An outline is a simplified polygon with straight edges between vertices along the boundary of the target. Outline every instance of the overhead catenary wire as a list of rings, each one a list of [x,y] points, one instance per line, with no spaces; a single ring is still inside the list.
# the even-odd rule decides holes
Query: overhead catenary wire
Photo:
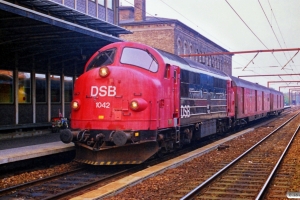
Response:
[[[237,12],[231,5],[227,0],[225,0],[226,2],[231,8],[240,19],[244,24],[252,33],[260,42],[267,50],[268,48],[262,41],[254,32],[242,18]]]
[[[276,39],[280,47],[282,48],[281,43],[280,43],[278,38],[269,19],[268,18],[265,11],[264,10],[259,0],[258,1],[260,6],[263,11],[264,14],[269,24]],[[281,33],[281,31],[276,19],[275,15],[271,6],[270,2],[268,1],[270,9],[271,9],[271,11],[276,23],[282,38],[284,42],[285,43],[284,39]],[[287,66],[298,53],[299,51],[289,60],[288,59],[284,51],[283,53],[287,61],[287,63],[280,69],[282,70]],[[282,77],[281,79],[283,80]],[[291,70],[293,70],[292,68]]]
[[[231,5],[227,0],[225,0],[226,2],[231,8],[240,19],[245,25],[252,33],[260,42],[266,49],[269,49],[262,41],[257,35],[255,32],[254,34],[254,32],[242,18],[237,12]],[[273,56],[280,66],[281,66],[280,62],[278,60],[275,56],[274,54]]]
[[[262,41],[254,32],[242,18],[237,12],[231,5],[227,0],[225,0],[226,2],[235,13],[246,26],[252,33],[260,42],[266,49],[269,49]],[[280,66],[280,63],[274,55],[273,55],[276,60]],[[244,71],[245,68],[244,67],[242,71]]]
[[[265,10],[264,10],[260,1],[261,0],[258,0],[260,6],[264,14],[265,18],[266,18],[271,29],[281,49],[282,47],[280,41],[279,41],[277,36],[270,22],[270,21],[267,16]]]
[[[282,40],[285,47],[287,47],[285,40],[282,33],[281,29],[279,25],[276,17],[272,7],[270,1],[268,0],[268,2],[272,15],[273,16],[277,26],[279,32]],[[297,72],[295,73],[299,73],[300,70],[297,70],[297,68],[295,68]],[[288,57],[291,57],[289,53],[286,53],[290,56]],[[293,59],[290,60],[293,62]]]
[[[211,34],[206,31],[200,27],[198,27],[200,26],[185,16],[177,10],[175,9],[167,3],[165,1],[161,0],[160,1],[166,5],[168,7],[177,13],[190,22],[202,31],[206,33],[215,40],[219,42],[222,42],[220,41]]]
[[[196,26],[197,30],[200,27],[198,23],[196,23],[192,20],[187,17],[186,15],[181,12],[183,10],[174,8],[173,3],[174,5],[173,0],[170,4],[169,1],[161,0],[157,0],[160,1],[162,3],[160,6],[160,7],[164,7],[165,13],[168,13],[168,8],[177,13],[180,19],[182,19],[183,18],[191,23]],[[251,26],[249,26],[243,18],[242,20],[242,18],[234,8],[234,7],[230,5],[230,0],[226,0],[226,2],[230,7],[237,15],[245,25],[265,48],[269,49],[262,39],[254,31]],[[273,18],[275,19],[277,26],[280,31],[280,34],[281,38],[283,38],[283,35],[281,30],[280,29],[279,25],[275,16],[276,12],[276,10],[273,10],[273,9],[269,1],[269,0],[268,1],[269,5],[272,12]],[[273,27],[269,17],[268,19],[267,16],[266,18],[270,26],[272,29],[274,35],[275,35],[274,24]],[[280,36],[278,35],[274,37],[277,37],[277,41],[280,45],[281,48],[283,44],[286,46],[286,42],[283,40],[284,41],[281,45],[280,42],[282,41],[278,39],[281,39],[277,36]],[[162,18],[157,17],[157,15],[154,16],[147,12],[146,11],[147,15],[149,15],[157,18],[157,22],[158,21]],[[282,70],[286,73],[288,73],[288,71],[286,70],[294,70],[292,69],[288,69],[286,67]],[[265,7],[263,7],[262,10],[266,16]],[[131,3],[127,0],[122,0],[125,1],[131,5],[134,5]],[[282,66],[274,55],[273,55],[279,64],[279,66]],[[256,61],[255,65],[259,64]],[[166,6],[165,8],[162,4],[164,4]],[[249,63],[249,59],[247,57],[247,59]],[[293,60],[288,61],[291,62],[293,62]],[[236,63],[238,62],[233,61],[235,60],[232,61]],[[264,2],[260,2],[258,3],[262,3]],[[253,65],[249,66],[249,68]],[[264,70],[266,69],[262,69],[260,70]],[[243,67],[245,66],[240,66]],[[245,70],[248,71],[250,70]]]
[[[171,9],[184,18],[193,24],[198,28],[199,28],[199,26],[191,20],[189,19],[184,15],[177,10],[175,9],[167,3],[165,1],[161,0],[160,0],[161,2]],[[149,13],[145,10],[144,12],[151,16],[155,18],[159,21],[163,21],[160,18]],[[135,5],[127,0],[124,0],[124,1],[133,6]],[[249,28],[254,34],[255,36],[255,34],[250,28],[249,26]],[[227,1],[227,0],[225,1],[230,5]],[[264,44],[263,45],[268,49]],[[138,8],[138,9],[142,10],[139,8]],[[246,26],[248,26],[247,23]],[[257,38],[260,40],[258,37]],[[210,33],[209,35],[211,35]]]
[[[268,2],[272,15],[273,16],[276,23],[278,29],[281,37],[286,48],[287,48],[287,46],[284,38],[281,30],[276,17],[274,13],[273,9],[269,0],[268,1]]]
[[[278,39],[278,38],[269,20],[265,12],[265,11],[262,6],[260,0],[258,0],[260,6],[266,18],[273,33],[280,47],[282,48],[282,47],[279,40]],[[280,66],[280,63],[276,57],[275,56],[274,54],[273,56],[279,64]]]

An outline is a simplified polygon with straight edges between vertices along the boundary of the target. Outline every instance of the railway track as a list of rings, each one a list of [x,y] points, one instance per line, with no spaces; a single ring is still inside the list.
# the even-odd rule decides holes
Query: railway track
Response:
[[[175,157],[186,153],[190,151],[196,147],[189,147],[191,148],[186,148],[179,151],[156,158],[139,165],[125,166],[100,166],[82,165],[77,169],[65,172],[48,177],[43,178],[37,177],[36,180],[3,189],[0,189],[0,199],[4,198],[5,199],[15,198],[22,199],[41,199],[46,200],[53,199],[66,199],[75,195],[91,188],[95,188],[105,184],[117,178],[123,177],[141,170],[153,165],[169,160]],[[208,141],[204,141],[201,146],[205,145]]]
[[[299,131],[299,123],[292,123],[300,118],[298,113],[268,135],[230,163],[225,166],[220,170],[205,181],[193,189],[187,194],[181,198],[181,200],[194,199],[262,199],[269,187],[270,183],[273,179],[280,164],[292,142],[295,136]]]
[[[21,198],[24,197],[34,199],[60,199],[64,197],[79,191],[84,190],[96,184],[98,185],[102,182],[108,179],[111,179],[115,177],[121,176],[127,173],[134,173],[127,170],[121,169],[118,171],[113,172],[113,169],[109,172],[101,174],[98,169],[94,168],[95,169],[81,169],[67,174],[63,174],[56,176],[50,177],[46,179],[42,179],[10,188],[1,190],[0,189],[0,193],[4,193],[9,194],[3,197]],[[177,155],[171,155],[170,158],[163,157],[160,162],[164,161],[162,160],[171,159]],[[143,169],[142,164],[139,168],[134,171]],[[144,167],[153,164],[148,162]],[[178,152],[177,154],[182,154],[185,152]],[[226,164],[219,164],[224,166]],[[158,162],[160,161],[152,161],[154,162]],[[112,169],[112,167],[109,168]]]
[[[101,168],[90,167],[81,168],[68,172],[45,178],[40,179],[23,184],[8,188],[0,190],[0,194],[4,194],[6,195],[1,195],[0,199],[11,199],[15,198],[20,199],[41,199],[45,200],[62,198],[78,190],[82,190],[91,186],[120,175],[126,173],[130,169],[124,169],[121,167],[114,167],[114,169],[105,167]]]

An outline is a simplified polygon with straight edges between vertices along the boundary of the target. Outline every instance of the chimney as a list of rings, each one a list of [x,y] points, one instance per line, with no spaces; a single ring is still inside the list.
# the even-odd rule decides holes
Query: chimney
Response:
[[[145,21],[146,17],[146,0],[134,0],[134,21]]]

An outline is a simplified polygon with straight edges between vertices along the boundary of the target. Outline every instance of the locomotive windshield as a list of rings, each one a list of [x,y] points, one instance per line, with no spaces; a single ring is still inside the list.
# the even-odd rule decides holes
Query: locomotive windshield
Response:
[[[113,63],[115,55],[116,50],[114,47],[113,49],[109,49],[105,51],[101,52],[91,61],[86,70],[87,71],[91,70],[91,69],[99,67],[108,65]]]
[[[120,62],[124,64],[134,65],[139,67],[143,68],[152,72],[157,72],[158,68],[158,64],[155,58],[154,57],[149,51],[135,48],[131,48],[127,47],[125,48],[124,48],[122,53]]]

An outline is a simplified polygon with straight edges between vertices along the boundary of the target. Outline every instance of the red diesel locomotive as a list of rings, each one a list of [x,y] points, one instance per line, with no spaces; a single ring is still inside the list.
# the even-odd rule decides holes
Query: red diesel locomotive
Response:
[[[71,124],[72,130],[66,129],[61,131],[61,140],[66,143],[74,142],[76,149],[76,161],[94,165],[138,164],[143,162],[158,152],[162,153],[171,151],[182,146],[209,135],[225,132],[234,127],[240,126],[253,120],[273,114],[280,114],[283,109],[283,94],[268,88],[229,76],[222,72],[194,61],[140,44],[131,42],[121,42],[108,45],[99,50],[90,58],[85,67],[85,71],[75,82],[71,116]]]

